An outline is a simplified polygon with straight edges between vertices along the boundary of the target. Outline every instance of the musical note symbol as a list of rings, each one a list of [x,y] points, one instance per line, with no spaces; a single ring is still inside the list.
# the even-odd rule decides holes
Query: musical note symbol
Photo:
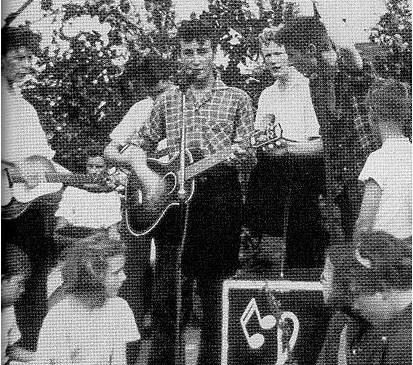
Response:
[[[247,325],[253,315],[256,314],[259,323],[261,328],[265,330],[272,329],[276,324],[276,318],[271,315],[264,316],[262,319],[255,299],[256,298],[252,298],[243,313],[240,319],[242,329],[247,340],[249,346],[253,349],[258,349],[263,346],[265,340],[264,336],[260,333],[255,333],[250,336],[247,329]]]

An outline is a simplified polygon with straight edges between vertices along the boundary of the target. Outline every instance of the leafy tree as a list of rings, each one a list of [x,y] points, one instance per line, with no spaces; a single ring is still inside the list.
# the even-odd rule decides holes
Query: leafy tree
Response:
[[[168,59],[177,60],[176,47],[177,15],[172,0],[41,0],[41,16],[26,25],[42,34],[42,53],[39,57],[37,80],[30,83],[26,89],[27,97],[35,106],[60,163],[72,170],[79,170],[83,164],[85,148],[92,143],[103,146],[107,143],[110,131],[115,127],[132,104],[143,97],[143,90],[139,75],[139,65],[144,55],[154,52]],[[262,65],[257,36],[266,27],[276,27],[299,14],[298,5],[292,1],[282,0],[208,0],[208,7],[198,16],[210,23],[216,30],[218,41],[216,64],[223,80],[228,84],[246,90],[256,103],[263,88],[274,81]],[[407,6],[407,0],[388,0],[388,10],[372,33],[371,40],[388,46],[390,50],[388,57],[383,63],[387,68],[387,73],[394,74],[403,79],[411,80],[411,13]]]
[[[411,61],[412,53],[412,31],[410,2],[407,0],[389,0],[386,2],[387,8],[387,12],[381,18],[378,24],[373,29],[370,38],[372,42],[378,43],[388,48],[387,56],[383,59],[377,59],[376,65],[384,76],[390,76],[411,83],[412,79],[412,65]]]

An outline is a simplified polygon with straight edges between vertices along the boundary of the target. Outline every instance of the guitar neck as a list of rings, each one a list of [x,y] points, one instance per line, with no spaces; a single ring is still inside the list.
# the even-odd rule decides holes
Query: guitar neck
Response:
[[[231,156],[232,152],[232,148],[227,148],[219,151],[212,155],[206,157],[199,161],[192,164],[185,169],[186,175],[184,179],[189,180],[204,172],[213,167],[225,161]]]
[[[62,183],[68,185],[75,185],[89,183],[95,183],[97,178],[89,175],[71,174],[66,174],[46,172],[44,176],[47,183]],[[12,178],[13,182],[18,183],[24,183],[25,181],[20,174],[13,174]]]

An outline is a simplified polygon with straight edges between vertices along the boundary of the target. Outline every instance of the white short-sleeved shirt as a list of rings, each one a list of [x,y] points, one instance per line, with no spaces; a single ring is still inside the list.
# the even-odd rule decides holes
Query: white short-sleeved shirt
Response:
[[[89,309],[78,302],[72,295],[58,303],[49,311],[43,323],[39,337],[35,364],[50,364],[52,359],[53,364],[60,365],[78,364],[85,365],[126,365],[126,343],[140,340],[140,335],[135,322],[133,314],[126,301],[118,297],[108,299],[103,307],[95,309]]]
[[[267,126],[266,115],[270,114],[274,115],[276,119],[276,123],[280,123],[285,138],[300,142],[307,141],[312,138],[316,138],[320,137],[319,130],[319,125],[312,102],[309,85],[309,80],[294,68],[290,68],[290,79],[286,87],[281,86],[278,80],[272,85],[263,90],[259,99],[255,123],[255,129],[264,130]]]
[[[359,180],[365,182],[371,178],[378,184],[382,191],[381,201],[374,225],[374,230],[382,230],[389,233],[398,238],[405,238],[411,236],[412,232],[412,157],[411,142],[406,138],[387,138],[380,149],[370,154],[362,171],[359,176]]]
[[[32,105],[25,100],[18,89],[11,92],[3,80],[2,85],[2,97],[1,124],[2,142],[1,146],[2,160],[9,162],[15,163],[34,155],[42,156],[48,159],[52,159],[55,153],[51,148],[48,143],[46,135],[42,128],[36,111]]]
[[[6,351],[7,347],[16,343],[21,337],[21,335],[17,324],[15,315],[14,306],[9,306],[1,309],[1,350],[2,348],[1,357],[1,364],[5,364],[8,359],[6,355]]]
[[[67,187],[63,193],[62,198],[59,203],[59,207],[55,214],[56,217],[64,217],[71,225],[79,227],[97,228],[107,228],[121,221],[122,217],[121,212],[121,200],[119,195],[116,191],[108,192],[96,193],[73,187]]]
[[[151,112],[153,107],[153,99],[149,97],[134,104],[130,109],[116,128],[112,132],[110,135],[110,139],[119,143],[123,145],[127,143],[129,138],[133,135],[139,131],[142,126],[149,121]]]

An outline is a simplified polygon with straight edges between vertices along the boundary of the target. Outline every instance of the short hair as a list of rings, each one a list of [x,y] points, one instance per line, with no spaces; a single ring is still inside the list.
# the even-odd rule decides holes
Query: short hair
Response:
[[[212,49],[215,50],[218,42],[217,34],[214,28],[210,23],[205,20],[197,19],[183,20],[178,30],[177,35],[177,39],[187,43],[191,42],[195,40],[200,44],[206,43],[204,41],[211,40]]]
[[[350,261],[350,275],[354,288],[355,295],[363,293],[373,294],[390,290],[410,290],[412,286],[411,270],[412,272],[412,237],[404,239],[399,239],[388,233],[382,231],[362,232]]]
[[[153,53],[144,57],[142,61],[138,67],[138,73],[144,85],[149,88],[154,86],[161,81],[166,81],[170,80],[172,76],[175,72],[176,66],[172,61],[165,59],[161,56]]]
[[[262,32],[258,35],[258,39],[260,46],[260,47],[267,46],[272,42],[276,43],[280,41],[278,37],[278,34],[282,26],[278,27],[272,27],[264,28]]]
[[[368,106],[376,110],[383,119],[394,124],[407,136],[411,136],[411,118],[412,106],[411,91],[407,85],[394,79],[378,79],[371,87],[368,93],[366,101]]]
[[[68,248],[65,258],[65,264],[62,271],[65,292],[85,301],[91,307],[99,307],[103,306],[106,300],[106,293],[104,284],[104,280],[108,267],[108,258],[125,254],[125,249],[123,243],[119,240],[110,239],[106,232],[101,232],[80,240],[71,247]]]
[[[31,266],[30,261],[27,254],[18,247],[13,244],[5,243],[7,244],[2,243],[4,248],[2,253],[1,262],[1,270],[2,278],[7,279],[13,276],[20,275],[29,276],[31,271]]]
[[[21,47],[25,47],[31,51],[35,54],[38,54],[40,50],[40,42],[41,38],[40,35],[34,33],[25,26],[13,27],[6,26],[2,28],[1,33],[2,42],[1,51],[2,57],[6,55],[10,51]]]
[[[285,23],[285,25],[278,31],[266,34],[270,37],[269,39],[280,45],[283,45],[288,48],[293,48],[302,52],[306,51],[311,44],[315,45],[318,52],[329,51],[333,49],[333,44],[323,23],[318,19],[314,17],[297,17]]]

